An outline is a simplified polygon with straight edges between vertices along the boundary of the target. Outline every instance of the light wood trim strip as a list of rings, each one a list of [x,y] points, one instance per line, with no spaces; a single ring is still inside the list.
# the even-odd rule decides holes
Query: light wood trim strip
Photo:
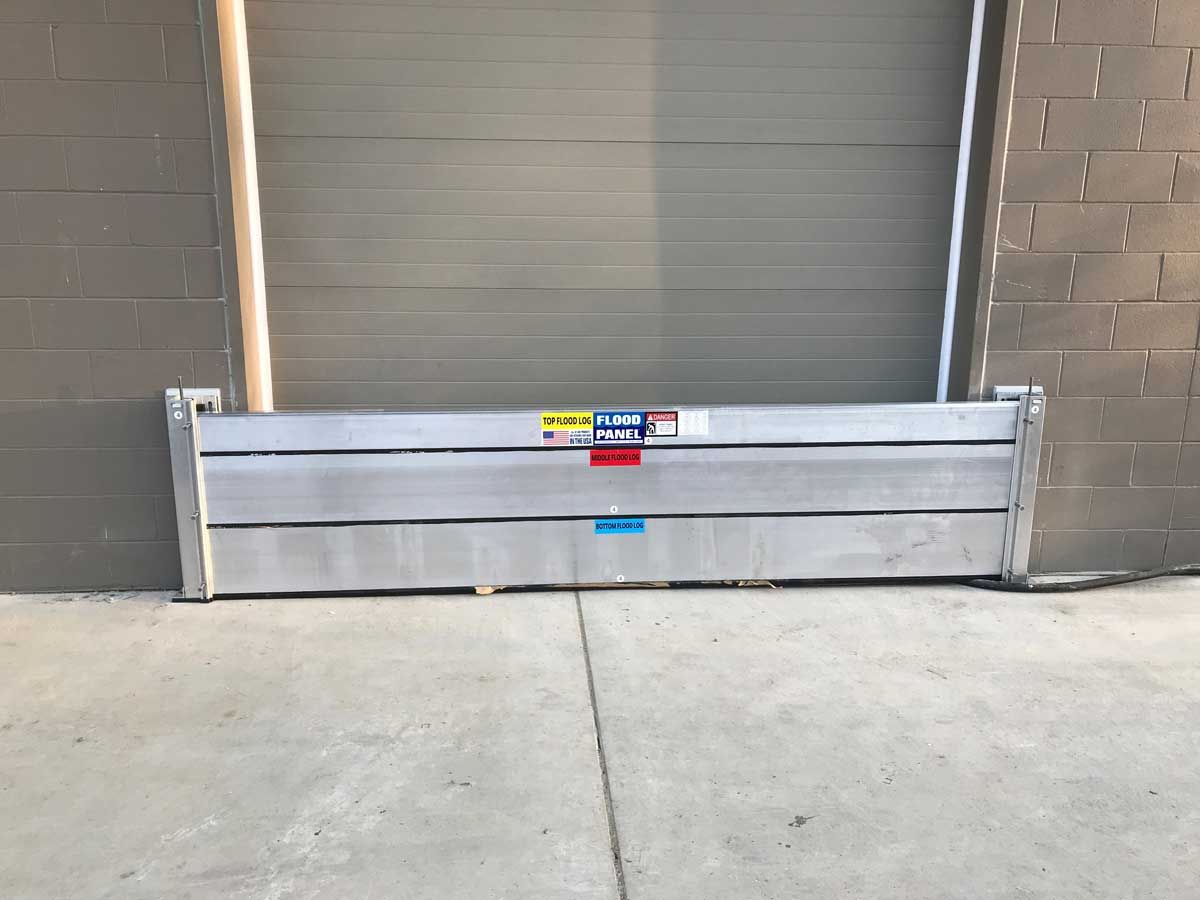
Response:
[[[269,411],[273,409],[273,391],[268,329],[255,139],[244,6],[243,0],[216,0],[228,137],[235,240],[246,378],[247,406],[249,411]]]

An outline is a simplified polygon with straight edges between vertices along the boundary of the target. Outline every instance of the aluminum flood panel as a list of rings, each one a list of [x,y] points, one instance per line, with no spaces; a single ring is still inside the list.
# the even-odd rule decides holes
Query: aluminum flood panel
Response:
[[[455,448],[538,447],[540,427],[537,410],[468,410],[453,412],[328,412],[237,414],[223,413],[204,422],[203,453],[297,452],[440,449]],[[682,415],[692,412],[705,414],[709,432],[703,435],[681,435],[670,440],[672,446],[692,445],[935,442],[970,441],[1014,441],[1017,428],[1018,403],[1014,402],[821,406],[782,405],[706,407],[670,406]]]
[[[1027,569],[1031,473],[1036,473],[1043,402],[1024,396],[1018,401],[934,405],[677,407],[664,409],[199,414],[187,398],[184,425],[194,421],[190,457],[176,459],[176,505],[196,512],[180,524],[181,552],[211,560],[198,598],[246,594],[352,593],[451,588],[609,583],[988,576],[1024,577]]]
[[[204,458],[209,522],[214,525],[562,517],[574,516],[832,512],[1004,509],[1008,503],[1013,457],[1013,444],[956,445],[799,447],[646,448],[638,453],[640,466],[593,467],[589,449],[233,456]]]
[[[1000,570],[1004,541],[1005,513],[902,514],[898,515],[686,518],[647,518],[642,532],[597,534],[593,520],[371,525],[210,530],[214,556],[219,560],[219,594],[355,592],[496,585],[537,585],[774,579],[887,578],[994,574]]]

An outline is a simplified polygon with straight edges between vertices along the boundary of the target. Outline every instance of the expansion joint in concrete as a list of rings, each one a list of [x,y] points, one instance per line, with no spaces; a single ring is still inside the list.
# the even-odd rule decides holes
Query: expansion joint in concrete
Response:
[[[574,592],[581,646],[586,675],[596,741],[597,757],[600,770],[614,872],[617,886],[618,900],[628,900],[620,841],[615,815],[601,723],[598,708],[592,667],[582,603],[579,591]]]

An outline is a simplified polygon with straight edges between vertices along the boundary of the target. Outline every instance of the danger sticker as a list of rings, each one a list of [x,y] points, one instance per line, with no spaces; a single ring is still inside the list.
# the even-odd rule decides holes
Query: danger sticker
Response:
[[[678,435],[678,412],[654,411],[649,411],[645,413],[646,419],[645,433],[647,437],[673,437]]]
[[[639,445],[644,443],[645,435],[645,413],[640,411],[598,411],[594,413],[593,428],[593,441],[596,446],[610,445]]]
[[[594,520],[595,534],[600,535],[625,534],[645,534],[645,518],[611,518]]]
[[[641,466],[642,452],[641,448],[624,448],[622,449],[591,449],[590,454],[590,466],[597,467]]]
[[[591,446],[593,442],[593,413],[589,411],[564,411],[560,412],[543,412],[540,417],[541,425],[541,446],[554,447],[576,447]]]

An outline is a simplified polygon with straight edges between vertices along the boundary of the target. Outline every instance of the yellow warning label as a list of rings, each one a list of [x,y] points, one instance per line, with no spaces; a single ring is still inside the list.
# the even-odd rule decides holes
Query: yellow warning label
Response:
[[[541,427],[546,430],[557,429],[591,429],[593,425],[593,413],[581,411],[567,411],[563,412],[542,412],[541,417]]]

